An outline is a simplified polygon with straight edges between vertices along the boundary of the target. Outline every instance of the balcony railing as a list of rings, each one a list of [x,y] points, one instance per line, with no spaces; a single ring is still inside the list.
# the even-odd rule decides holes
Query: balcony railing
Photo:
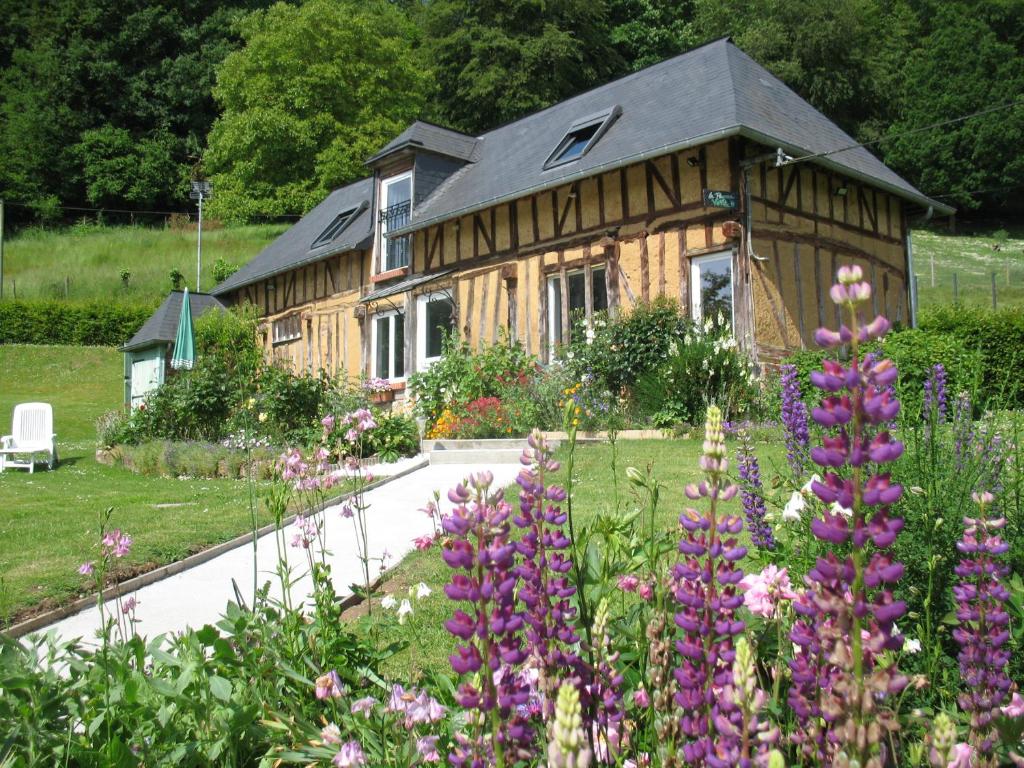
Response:
[[[385,231],[388,231],[403,227],[410,222],[411,206],[411,201],[406,201],[392,205],[380,211],[380,222],[385,225]]]

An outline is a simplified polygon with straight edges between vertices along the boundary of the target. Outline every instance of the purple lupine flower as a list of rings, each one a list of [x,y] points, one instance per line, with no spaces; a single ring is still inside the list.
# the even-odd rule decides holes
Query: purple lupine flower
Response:
[[[544,720],[548,722],[554,714],[557,686],[571,676],[582,677],[583,670],[580,658],[573,650],[579,640],[572,626],[575,610],[569,603],[576,590],[565,576],[573,566],[567,551],[571,545],[563,530],[567,517],[558,504],[566,498],[566,490],[556,485],[546,486],[545,475],[560,469],[542,434],[535,430],[529,437],[521,459],[524,468],[518,476],[520,511],[513,519],[514,524],[525,531],[516,546],[522,560],[516,571],[521,580],[519,597],[526,606],[523,616],[526,626],[527,650],[539,674],[539,685],[544,697]],[[579,688],[583,685],[580,679],[574,682]]]
[[[947,415],[947,376],[945,368],[941,363],[937,363],[932,368],[928,377],[924,383],[923,415],[927,421],[934,410],[937,423],[944,423]]]
[[[827,508],[811,522],[812,533],[821,541],[850,548],[850,555],[840,558],[833,552],[819,559],[807,578],[808,591],[793,607],[799,617],[790,635],[798,649],[791,664],[794,682],[789,701],[812,745],[826,752],[825,759],[830,762],[831,750],[843,750],[848,758],[866,765],[876,760],[887,731],[898,729],[898,720],[886,711],[886,698],[902,690],[908,682],[895,664],[875,665],[881,652],[901,649],[903,640],[893,624],[905,611],[905,603],[894,598],[890,586],[900,579],[904,568],[887,553],[904,523],[888,509],[903,492],[880,467],[899,458],[904,448],[884,427],[895,418],[900,406],[890,389],[898,374],[891,361],[859,353],[859,344],[881,337],[891,326],[882,315],[864,325],[859,312],[872,292],[859,267],[842,267],[830,294],[846,313],[849,325],[815,335],[827,346],[850,344],[849,365],[826,359],[810,380],[826,394],[812,414],[815,421],[830,433],[810,453],[810,459],[823,468],[823,480],[812,482],[812,490]],[[849,517],[832,509],[834,504],[851,511]]]
[[[492,492],[493,474],[482,471],[450,491],[448,497],[456,506],[441,523],[449,538],[443,550],[444,562],[456,571],[444,592],[451,600],[468,605],[468,611],[458,608],[446,623],[446,629],[461,641],[450,659],[453,670],[464,678],[455,700],[464,708],[478,710],[480,717],[472,719],[469,734],[460,734],[450,760],[456,766],[476,766],[480,760],[485,764],[494,756],[527,752],[533,736],[531,727],[516,709],[529,701],[529,691],[513,670],[527,658],[522,646],[523,615],[516,611],[516,590],[518,579],[515,569],[516,545],[509,538],[511,509],[500,490]]]
[[[794,477],[800,478],[804,476],[805,472],[810,441],[807,406],[802,399],[796,365],[785,364],[780,367],[781,420],[783,425],[787,452],[787,458]]]
[[[1010,549],[1000,532],[1006,525],[1006,518],[988,516],[994,497],[988,492],[972,494],[978,509],[976,518],[964,518],[965,531],[956,549],[964,556],[954,570],[961,581],[953,590],[958,605],[957,614],[960,624],[952,633],[960,648],[958,658],[961,676],[966,689],[959,697],[960,707],[970,715],[970,742],[984,754],[990,753],[997,735],[993,721],[1000,713],[1000,707],[1007,698],[1012,683],[1005,669],[1010,659],[1009,640],[1009,617],[1004,605],[1010,594],[1002,582],[1009,574],[1009,567],[997,559]]]
[[[742,481],[741,498],[752,543],[760,549],[773,550],[776,544],[771,527],[766,520],[766,506],[762,491],[759,463],[751,444],[749,433],[745,430],[738,431],[739,438],[738,463],[739,475]]]
[[[717,754],[732,747],[734,735],[717,727],[719,718],[728,718],[736,707],[728,697],[717,696],[715,692],[731,684],[734,655],[733,639],[744,630],[744,623],[735,616],[744,601],[738,585],[744,574],[735,563],[747,554],[736,538],[742,529],[742,519],[736,515],[722,513],[718,505],[737,495],[738,487],[727,483],[726,474],[728,469],[720,409],[712,405],[707,410],[704,445],[700,465],[705,477],[700,483],[687,485],[684,492],[689,499],[708,498],[708,510],[705,514],[688,507],[679,517],[684,533],[678,547],[682,557],[672,571],[676,581],[675,597],[681,608],[673,619],[683,632],[675,647],[682,658],[674,673],[679,688],[674,698],[681,711],[682,752],[685,761],[695,765],[713,764]]]

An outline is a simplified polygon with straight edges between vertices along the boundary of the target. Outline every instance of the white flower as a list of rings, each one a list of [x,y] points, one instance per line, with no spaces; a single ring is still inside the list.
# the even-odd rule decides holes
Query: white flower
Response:
[[[428,597],[433,591],[423,582],[421,582],[410,588],[410,595],[418,600]]]
[[[805,495],[809,495],[813,493],[813,489],[812,487],[814,482],[822,483],[822,478],[815,472],[809,479],[802,487],[800,492]]]
[[[397,600],[392,594],[387,594],[381,601],[381,607],[387,610],[391,610],[395,608],[398,604]]]
[[[782,514],[782,519],[786,521],[799,521],[801,516],[800,513],[806,506],[806,502],[802,494],[798,491],[794,491],[791,497],[784,507]]]
[[[847,518],[852,517],[852,510],[841,505],[837,502],[833,502],[830,506],[830,511],[835,515],[840,515]]]
[[[407,599],[403,599],[401,604],[397,612],[400,624],[404,624],[406,616],[412,615],[413,611],[410,601]]]
[[[921,643],[919,639],[905,638],[902,651],[909,654],[915,654],[921,651]]]

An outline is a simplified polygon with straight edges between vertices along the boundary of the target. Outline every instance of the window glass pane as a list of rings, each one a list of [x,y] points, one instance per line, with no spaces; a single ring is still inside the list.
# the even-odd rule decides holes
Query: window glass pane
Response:
[[[596,312],[608,309],[607,291],[605,269],[603,268],[594,268],[592,271],[593,311]]]
[[[557,156],[555,160],[559,162],[563,162],[575,159],[581,156],[589,141],[594,136],[601,125],[600,122],[572,131],[565,139],[565,147]]]
[[[452,315],[453,306],[451,301],[447,299],[435,299],[427,302],[425,315],[426,331],[425,357],[429,359],[441,356],[443,349],[443,340],[444,334],[450,331],[454,326]]]
[[[387,185],[387,207],[411,200],[411,177],[406,178],[396,181]]]
[[[717,322],[720,314],[725,325],[731,326],[732,318],[732,291],[731,258],[726,257],[707,261],[700,264],[700,275],[701,309],[702,319]]]
[[[392,238],[386,240],[387,257],[386,262],[386,270],[395,269],[408,265],[409,261],[409,256],[410,236],[404,236],[400,237]]]
[[[553,344],[560,344],[562,341],[561,317],[562,312],[561,283],[560,278],[555,277],[549,281],[549,301],[550,305],[549,320],[549,338]]]
[[[394,325],[394,347],[393,352],[394,358],[393,365],[393,378],[399,378],[405,376],[404,361],[405,342],[404,339],[404,315],[398,314],[391,317]]]
[[[577,311],[585,311],[585,275],[581,272],[568,275],[569,310],[571,314]]]
[[[390,374],[388,364],[389,360],[390,340],[390,317],[385,317],[376,319],[376,351],[375,358],[376,376],[383,378],[389,378]]]

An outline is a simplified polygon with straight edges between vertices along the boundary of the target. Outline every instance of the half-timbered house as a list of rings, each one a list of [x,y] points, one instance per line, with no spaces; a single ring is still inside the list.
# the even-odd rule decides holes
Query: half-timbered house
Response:
[[[546,361],[572,331],[571,317],[618,312],[659,296],[673,297],[694,317],[723,311],[742,347],[769,362],[811,343],[814,329],[834,318],[827,294],[838,264],[860,263],[875,286],[874,309],[905,325],[914,321],[910,220],[918,215],[952,210],[926,197],[728,40],[720,40],[584,93],[477,137],[418,121],[366,162],[373,175],[335,192],[213,292],[225,302],[251,302],[262,312],[267,356],[304,369],[388,378],[399,387],[410,372],[423,369],[441,354],[441,335],[454,327],[473,347],[513,338]]]

